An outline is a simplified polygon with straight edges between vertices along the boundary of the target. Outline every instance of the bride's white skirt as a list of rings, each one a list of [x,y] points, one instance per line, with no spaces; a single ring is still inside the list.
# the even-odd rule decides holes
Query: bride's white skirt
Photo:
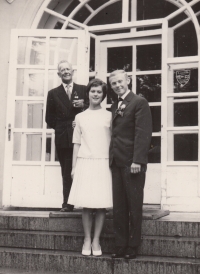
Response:
[[[75,207],[98,208],[109,208],[113,206],[112,195],[112,182],[111,171],[109,167],[109,159],[99,159],[81,158],[77,158],[77,160],[74,177],[68,201],[68,203],[74,205]]]

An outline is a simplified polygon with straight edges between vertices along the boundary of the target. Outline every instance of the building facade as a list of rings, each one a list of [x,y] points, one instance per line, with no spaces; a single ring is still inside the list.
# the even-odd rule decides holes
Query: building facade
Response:
[[[0,20],[3,24],[2,35],[6,38],[1,41],[2,49],[1,54],[2,102],[0,123],[1,131],[0,139],[1,143],[1,172],[0,183],[2,191],[2,207],[41,207],[55,208],[60,207],[62,200],[62,187],[60,169],[55,150],[53,130],[48,128],[44,120],[47,91],[60,84],[57,75],[57,63],[63,59],[69,59],[75,71],[75,82],[87,85],[89,79],[96,77],[108,82],[109,73],[116,69],[125,69],[131,80],[130,87],[134,93],[139,94],[147,99],[151,108],[153,123],[153,132],[151,146],[149,152],[149,160],[145,190],[144,203],[158,205],[163,209],[177,211],[200,212],[200,176],[199,172],[200,156],[199,144],[200,140],[200,113],[199,109],[200,73],[199,61],[200,43],[200,0],[194,0],[80,0],[19,0],[11,1],[1,0],[1,15]],[[102,104],[107,110],[115,99],[114,93],[109,88],[109,94]]]

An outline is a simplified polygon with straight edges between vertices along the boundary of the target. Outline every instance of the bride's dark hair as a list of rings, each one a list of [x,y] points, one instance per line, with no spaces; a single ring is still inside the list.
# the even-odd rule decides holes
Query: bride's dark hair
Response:
[[[101,86],[103,92],[103,96],[102,101],[103,101],[107,94],[107,84],[101,80],[97,78],[96,78],[94,79],[93,79],[89,82],[87,86],[86,93],[86,94],[89,99],[89,92],[92,87],[96,87]]]

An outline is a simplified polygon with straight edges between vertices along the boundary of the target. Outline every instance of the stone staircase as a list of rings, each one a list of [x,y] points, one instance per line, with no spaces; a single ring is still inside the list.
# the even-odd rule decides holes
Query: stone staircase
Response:
[[[83,241],[83,235],[81,218],[81,214],[79,211],[71,213],[62,213],[56,212],[49,215],[49,212],[42,212],[0,211],[0,274],[39,273],[60,273],[73,274],[77,273],[86,274],[189,274],[195,274],[200,273],[200,214],[191,213],[189,214],[173,214],[157,219],[155,219],[151,211],[146,210],[143,214],[142,242],[137,259],[128,261],[124,259],[111,259],[110,253],[113,251],[114,241],[112,223],[112,213],[108,212],[102,236],[101,244],[104,255],[101,257],[85,257],[80,254]]]

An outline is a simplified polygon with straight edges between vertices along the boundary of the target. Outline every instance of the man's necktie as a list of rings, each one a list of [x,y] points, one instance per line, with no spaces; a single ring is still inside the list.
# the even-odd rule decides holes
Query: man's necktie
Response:
[[[70,88],[71,86],[70,85],[66,85],[66,92],[68,96],[69,100],[71,100],[71,93]]]

